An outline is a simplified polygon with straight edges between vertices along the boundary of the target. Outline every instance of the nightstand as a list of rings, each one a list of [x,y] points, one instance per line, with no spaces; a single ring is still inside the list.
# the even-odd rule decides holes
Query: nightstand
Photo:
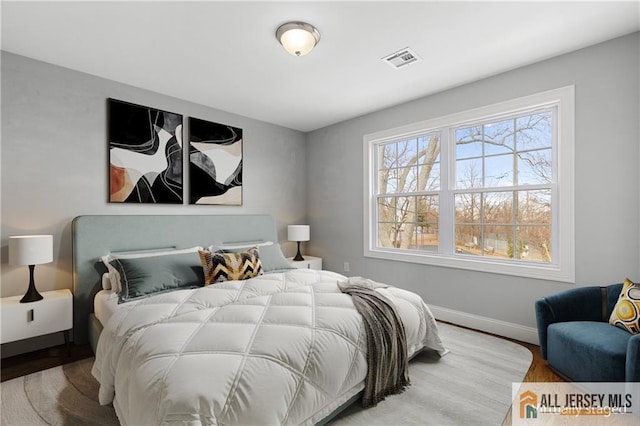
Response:
[[[69,289],[41,292],[43,299],[35,302],[25,303],[19,303],[23,295],[2,298],[0,311],[1,325],[0,343],[6,343],[57,332],[63,332],[67,348],[69,352],[69,331],[73,326],[73,297]]]
[[[322,270],[322,258],[304,255],[304,260],[300,261],[293,261],[293,257],[287,258],[293,267],[300,269],[307,269]]]

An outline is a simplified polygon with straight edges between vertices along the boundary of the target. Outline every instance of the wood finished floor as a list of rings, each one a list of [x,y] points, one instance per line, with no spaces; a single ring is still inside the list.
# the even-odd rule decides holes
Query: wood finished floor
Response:
[[[83,345],[77,346],[70,343],[70,355],[68,354],[66,346],[62,345],[36,351],[12,357],[5,358],[1,360],[1,382],[2,382],[33,373],[94,356],[90,345]]]
[[[565,380],[554,372],[548,365],[546,360],[543,359],[541,355],[539,346],[523,342],[513,341],[528,348],[533,353],[533,361],[523,381],[524,382],[564,382]]]
[[[78,346],[71,344],[71,356],[68,356],[65,345],[63,345],[41,350],[21,355],[3,359],[1,361],[1,382],[18,377],[93,356],[91,348],[87,345],[82,345]],[[564,380],[552,371],[548,366],[546,361],[541,357],[539,346],[510,339],[505,339],[512,341],[525,347],[531,351],[533,355],[533,361],[523,381],[526,382],[555,382]]]

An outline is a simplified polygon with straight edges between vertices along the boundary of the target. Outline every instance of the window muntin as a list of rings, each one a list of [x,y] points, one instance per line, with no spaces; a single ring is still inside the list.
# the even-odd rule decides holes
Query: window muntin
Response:
[[[365,136],[365,186],[370,189],[365,194],[365,256],[572,282],[574,275],[573,205],[574,88],[570,86],[506,102]],[[414,140],[427,141],[426,135],[439,135],[438,154],[424,186],[408,185],[407,177],[416,178],[420,172],[415,168],[413,174],[399,172],[404,167],[414,167],[410,159],[419,149],[408,150],[407,142]],[[380,169],[389,175],[394,169],[398,177],[397,184],[383,192],[378,191],[383,185]],[[386,164],[380,157],[383,152],[387,153]]]

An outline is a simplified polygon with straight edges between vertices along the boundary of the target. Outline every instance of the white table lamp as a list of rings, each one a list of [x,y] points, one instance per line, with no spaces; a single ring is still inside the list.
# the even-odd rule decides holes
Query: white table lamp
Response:
[[[297,253],[293,260],[296,261],[301,261],[305,259],[301,256],[300,246],[300,241],[310,241],[310,225],[288,225],[288,241],[296,241],[298,245]]]
[[[24,296],[20,301],[21,303],[34,302],[44,298],[36,289],[34,279],[34,269],[36,264],[42,264],[52,262],[53,258],[53,235],[29,235],[27,236],[13,236],[9,237],[9,264],[14,265],[28,265],[30,272],[30,280],[28,289]]]

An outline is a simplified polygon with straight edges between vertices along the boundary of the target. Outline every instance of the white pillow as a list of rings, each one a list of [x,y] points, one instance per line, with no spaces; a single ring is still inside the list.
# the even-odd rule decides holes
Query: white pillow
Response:
[[[102,274],[102,286],[103,290],[111,290],[112,286],[111,283],[110,274],[109,272]]]
[[[260,260],[262,264],[263,271],[266,273],[275,272],[280,272],[286,270],[293,269],[293,266],[287,261],[282,252],[280,245],[271,241],[266,241],[259,240],[251,242],[252,241],[229,243],[215,243],[207,248],[211,253],[219,251],[240,251],[252,248],[258,246],[260,253]]]
[[[237,250],[248,249],[253,247],[257,247],[270,246],[274,244],[272,241],[258,241],[254,242],[246,242],[226,243],[214,244],[208,247],[209,252],[215,252],[219,250]]]
[[[102,256],[101,259],[107,268],[108,272],[103,275],[102,283],[104,290],[106,285],[115,293],[120,294],[122,289],[120,275],[116,269],[109,263],[115,259],[131,259],[174,254],[178,254],[196,252],[203,249],[201,246],[190,247],[192,248],[183,249],[167,248],[151,250],[134,251],[124,252],[115,252]],[[105,285],[105,280],[109,283]],[[106,280],[104,275],[107,275]]]

